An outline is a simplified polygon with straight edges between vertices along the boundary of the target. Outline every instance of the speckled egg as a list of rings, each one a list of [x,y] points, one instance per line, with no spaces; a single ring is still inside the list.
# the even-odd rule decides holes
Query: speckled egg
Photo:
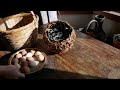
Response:
[[[18,53],[18,55],[17,53],[15,57],[19,59],[21,56],[22,58],[22,54]]]
[[[28,66],[24,66],[20,68],[20,71],[23,73],[30,73],[30,68]]]
[[[25,49],[21,52],[23,56],[27,54],[27,51]]]

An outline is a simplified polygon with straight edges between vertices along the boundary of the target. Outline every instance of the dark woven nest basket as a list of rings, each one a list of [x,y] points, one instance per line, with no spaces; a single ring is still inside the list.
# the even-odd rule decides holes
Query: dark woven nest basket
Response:
[[[12,51],[21,49],[22,48],[26,48],[31,47],[35,44],[37,40],[36,37],[37,39],[38,29],[38,25],[39,17],[33,13],[33,11],[30,12],[32,13],[21,13],[13,15],[3,18],[0,22],[0,42],[2,46],[3,49],[4,47],[4,50],[8,50]]]
[[[46,47],[49,51],[51,53],[55,53],[53,54],[58,53],[56,54],[60,53],[64,53],[68,51],[74,44],[74,42],[76,38],[76,34],[74,29],[68,22],[57,20],[59,21],[54,21],[50,23],[49,23],[48,27],[45,31],[43,37],[43,39],[45,43]]]

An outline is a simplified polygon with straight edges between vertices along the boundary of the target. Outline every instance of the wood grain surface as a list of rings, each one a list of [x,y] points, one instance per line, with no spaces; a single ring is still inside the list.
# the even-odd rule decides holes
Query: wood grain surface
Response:
[[[120,50],[102,42],[86,35],[80,32],[76,31],[77,37],[73,47],[67,52],[62,54],[55,54],[53,55],[49,53],[49,51],[44,44],[43,40],[42,39],[43,33],[45,28],[40,28],[40,34],[38,34],[38,38],[37,43],[34,47],[40,49],[48,55],[48,59],[46,64],[44,68],[42,70],[30,75],[26,75],[26,78],[24,79],[119,79],[120,77]],[[7,61],[7,60],[12,53],[11,53],[8,51],[0,51],[0,64],[4,64],[3,62]]]

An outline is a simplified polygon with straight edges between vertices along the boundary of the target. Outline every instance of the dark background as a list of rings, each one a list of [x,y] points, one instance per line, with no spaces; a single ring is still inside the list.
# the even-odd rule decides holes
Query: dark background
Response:
[[[60,11],[69,11],[67,10],[74,11],[79,11],[79,10],[83,11],[85,10],[90,11],[88,10],[93,11],[110,11],[108,10],[115,11],[120,11],[120,6],[118,1],[112,0],[107,1],[105,0],[0,0],[0,17],[4,17],[10,15],[22,12],[28,12],[32,10],[36,13],[39,14],[40,9],[42,12],[42,10],[49,11],[53,10]]]

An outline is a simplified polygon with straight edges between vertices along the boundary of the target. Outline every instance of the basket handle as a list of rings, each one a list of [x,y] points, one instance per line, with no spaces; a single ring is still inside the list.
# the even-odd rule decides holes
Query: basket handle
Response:
[[[93,22],[95,22],[98,28],[98,22],[95,20],[91,20],[88,24],[86,30],[87,33],[90,26]]]
[[[33,11],[30,11],[33,16],[33,18],[35,21],[35,23],[37,23],[39,19],[38,16],[35,15]]]

